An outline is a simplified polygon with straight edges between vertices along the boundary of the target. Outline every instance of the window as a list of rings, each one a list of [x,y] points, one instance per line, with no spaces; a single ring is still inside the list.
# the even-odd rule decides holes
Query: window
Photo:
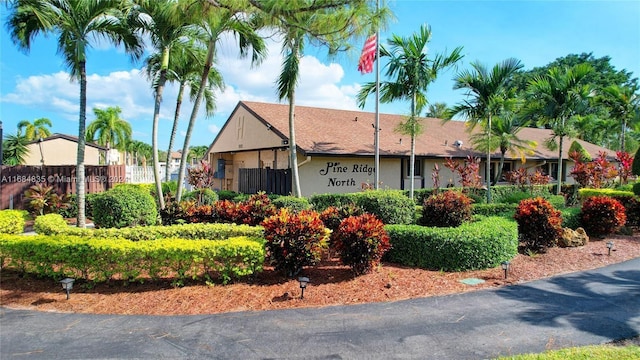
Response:
[[[422,161],[423,160],[415,158],[414,171],[414,177],[418,177],[422,176],[422,171],[421,173],[422,165]],[[405,159],[404,164],[405,173],[405,177],[409,177],[410,175],[410,159]]]

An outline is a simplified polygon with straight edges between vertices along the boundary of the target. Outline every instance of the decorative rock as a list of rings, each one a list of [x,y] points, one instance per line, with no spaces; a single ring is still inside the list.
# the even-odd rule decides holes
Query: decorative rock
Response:
[[[573,247],[584,246],[589,242],[589,238],[585,231],[581,226],[575,230],[568,228],[563,228],[563,233],[561,237],[558,242],[558,246],[563,247]]]

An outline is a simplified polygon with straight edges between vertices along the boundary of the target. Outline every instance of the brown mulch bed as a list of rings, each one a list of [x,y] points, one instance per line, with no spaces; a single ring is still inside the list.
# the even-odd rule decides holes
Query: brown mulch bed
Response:
[[[409,268],[387,263],[382,264],[366,275],[354,277],[348,267],[342,266],[335,260],[322,262],[319,266],[305,269],[303,275],[309,277],[311,282],[304,293],[304,299],[300,299],[300,288],[297,280],[287,278],[269,268],[249,279],[226,285],[217,284],[189,283],[182,287],[172,287],[170,281],[127,284],[113,282],[90,287],[80,282],[75,283],[69,301],[59,284],[49,279],[38,279],[28,276],[21,276],[5,268],[0,274],[0,305],[11,308],[47,311],[110,314],[151,314],[155,315],[208,314],[238,311],[248,311],[393,301],[405,299],[458,293],[515,284],[560,274],[596,268],[640,257],[640,236],[615,235],[605,239],[599,239],[577,248],[551,248],[546,253],[530,256],[519,254],[512,261],[507,280],[501,268],[453,273]],[[482,284],[471,286],[459,282],[466,278],[478,278],[486,281]],[[611,240],[616,243],[610,257],[605,243]]]

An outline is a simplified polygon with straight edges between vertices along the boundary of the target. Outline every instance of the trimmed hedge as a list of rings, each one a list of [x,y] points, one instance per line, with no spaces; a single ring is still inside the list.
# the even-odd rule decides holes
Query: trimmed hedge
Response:
[[[498,216],[512,218],[518,205],[519,204],[497,203],[490,203],[492,204],[485,203],[480,204],[472,204],[472,211],[473,215],[492,216]]]
[[[2,210],[0,213],[0,233],[5,234],[20,234],[24,232],[25,221],[24,216],[25,218],[26,211],[18,210]]]
[[[623,191],[614,189],[606,188],[597,189],[591,188],[582,188],[578,190],[581,201],[585,199],[592,196],[602,196],[617,197],[621,197],[625,196],[632,197],[635,195],[633,192],[627,191]]]
[[[271,203],[279,209],[282,208],[287,208],[295,212],[298,212],[304,210],[310,210],[312,206],[308,199],[304,198],[300,198],[292,196],[281,196],[273,199]]]
[[[415,225],[386,225],[385,229],[391,238],[391,250],[386,254],[385,260],[407,266],[413,266],[427,269],[449,271],[459,271],[491,268],[499,265],[503,261],[511,260],[518,252],[518,240],[517,225],[514,221],[498,217],[487,217],[475,222],[467,223],[455,228],[434,228]]]
[[[107,228],[114,227],[119,228],[137,225],[155,225],[158,221],[158,214],[154,198],[149,193],[144,187],[131,184],[123,184],[98,195],[92,203],[93,211],[93,220],[97,227],[102,227]]]
[[[321,212],[330,206],[340,207],[351,204],[361,207],[364,211],[374,215],[387,224],[411,224],[415,222],[415,203],[410,199],[404,195],[402,190],[374,190],[355,193],[339,194],[330,194],[312,195],[310,201],[316,211]]]
[[[104,238],[123,238],[131,241],[154,240],[165,238],[198,239],[208,239],[221,240],[243,236],[257,239],[264,245],[264,237],[262,227],[256,226],[229,224],[214,224],[200,223],[166,226],[158,226],[138,227],[117,229],[113,228],[101,229],[82,229],[66,225],[65,221],[60,215],[54,214],[48,214],[36,218],[34,225],[34,229],[38,234],[51,235],[69,235]]]
[[[117,279],[128,281],[141,281],[169,277],[179,284],[188,278],[200,280],[221,279],[224,284],[234,278],[249,275],[261,270],[265,256],[264,246],[254,239],[246,237],[239,237],[222,241],[176,239],[172,238],[135,242],[118,238],[88,238],[62,235],[54,236],[44,236],[0,235],[0,268],[8,267],[38,276],[55,278],[66,277],[80,278],[94,282],[101,282]]]

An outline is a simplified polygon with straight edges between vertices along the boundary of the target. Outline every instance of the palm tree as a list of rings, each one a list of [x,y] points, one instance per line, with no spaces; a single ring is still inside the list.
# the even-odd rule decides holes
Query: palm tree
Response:
[[[9,2],[10,12],[7,23],[12,41],[21,49],[28,52],[33,38],[40,34],[55,34],[58,38],[58,53],[62,55],[72,78],[80,82],[79,122],[76,179],[78,208],[77,227],[85,227],[85,171],[84,166],[85,146],[86,108],[87,78],[86,73],[87,50],[96,39],[105,39],[117,45],[124,44],[125,52],[135,59],[142,55],[143,48],[139,38],[123,20],[121,5],[124,3],[120,0],[17,0]]]
[[[6,135],[3,140],[2,145],[2,151],[3,155],[2,164],[5,165],[14,166],[23,164],[28,151],[27,144],[30,142],[27,138],[23,136],[19,134],[13,135]]]
[[[249,51],[251,51],[252,64],[256,64],[262,61],[266,54],[266,48],[263,40],[256,32],[246,14],[240,10],[236,11],[223,8],[210,8],[209,4],[190,4],[182,10],[186,13],[192,14],[193,18],[199,19],[197,25],[200,32],[200,37],[206,38],[207,54],[201,74],[196,96],[185,136],[179,170],[176,194],[176,201],[180,201],[188,156],[190,139],[204,95],[213,65],[216,53],[216,46],[223,34],[230,33],[237,37],[240,56],[247,56]]]
[[[604,103],[610,108],[610,115],[619,121],[621,129],[620,138],[620,151],[626,151],[625,146],[626,131],[627,129],[629,120],[632,119],[636,111],[640,106],[640,95],[637,94],[638,87],[612,85],[603,89],[603,96],[601,100]]]
[[[419,115],[428,103],[426,92],[429,85],[436,79],[439,72],[456,64],[464,56],[461,55],[462,47],[457,47],[449,54],[438,54],[432,59],[427,58],[427,45],[431,38],[431,27],[425,24],[415,33],[411,37],[405,38],[394,34],[388,41],[389,49],[383,46],[380,50],[380,56],[389,58],[385,75],[394,80],[381,82],[380,87],[380,102],[387,103],[397,100],[410,100],[410,114],[406,121],[398,125],[397,131],[411,136],[410,171],[410,198],[413,200],[415,167],[415,138],[422,132]],[[368,95],[375,91],[376,83],[366,83],[357,95],[359,106],[364,107]]]
[[[529,118],[539,119],[540,123],[551,128],[553,135],[546,144],[551,150],[557,146],[554,140],[558,139],[558,165],[556,194],[560,194],[562,181],[563,143],[564,137],[572,134],[573,129],[572,122],[576,115],[585,113],[588,109],[588,101],[592,94],[592,88],[588,85],[584,85],[580,82],[593,70],[589,64],[585,63],[568,68],[553,67],[545,74],[541,76],[536,76],[529,82],[527,90],[529,99],[525,113]]]
[[[207,159],[203,159],[208,149],[208,146],[202,145],[200,146],[194,146],[190,147],[189,155],[188,160],[191,165],[195,161],[205,160]]]
[[[206,51],[202,47],[196,46],[192,40],[191,42],[179,43],[171,49],[170,62],[166,77],[167,81],[180,83],[175,107],[173,124],[168,147],[166,159],[166,163],[169,164],[174,142],[178,127],[179,119],[185,88],[189,85],[190,93],[190,99],[194,101],[199,91],[199,75],[204,65],[204,60],[206,56]],[[214,89],[224,89],[224,83],[221,75],[215,68],[209,73],[208,85],[204,93],[205,108],[207,116],[213,116],[215,105]],[[147,76],[152,79],[156,84],[159,79],[161,64],[161,54],[155,53],[147,58]],[[165,176],[165,181],[169,181],[170,174],[167,170]]]
[[[154,77],[153,85],[155,97],[154,111],[152,129],[153,167],[157,198],[160,209],[164,209],[165,205],[162,191],[158,153],[158,126],[163,93],[167,78],[167,74],[169,70],[171,51],[173,47],[184,41],[189,41],[193,33],[189,31],[191,27],[183,13],[179,8],[179,2],[172,0],[135,0],[135,6],[130,10],[129,17],[131,23],[149,37],[154,50],[159,57],[158,68]]]
[[[446,118],[448,108],[445,102],[436,102],[436,103],[430,104],[428,105],[425,116],[426,115],[428,117],[442,119]]]
[[[125,120],[120,118],[121,108],[117,106],[115,107],[109,107],[105,109],[94,108],[93,111],[96,117],[96,119],[88,125],[86,133],[86,141],[94,142],[109,149],[114,148],[122,151],[126,151],[126,144],[130,141],[132,132],[130,124]]]
[[[40,118],[30,122],[27,120],[22,120],[17,124],[18,130],[18,134],[22,134],[24,129],[24,136],[28,141],[32,141],[40,139],[45,138],[51,135],[51,132],[48,128],[52,126],[52,122],[47,118]]]
[[[448,111],[447,121],[456,115],[463,115],[469,123],[471,131],[479,122],[484,122],[485,133],[488,138],[486,143],[491,144],[492,118],[501,114],[506,109],[510,109],[513,105],[514,92],[509,89],[509,82],[512,77],[523,66],[518,59],[510,58],[496,64],[490,71],[482,64],[477,62],[471,63],[472,71],[466,70],[458,74],[455,79],[454,89],[466,89],[469,100],[465,100]],[[491,148],[487,146],[486,167],[487,201],[491,203],[491,182],[490,178],[491,158]]]
[[[492,185],[496,185],[502,175],[502,171],[506,154],[508,152],[513,155],[519,155],[524,163],[527,154],[530,154],[537,145],[536,141],[522,140],[517,135],[521,130],[530,124],[526,121],[520,122],[512,112],[505,112],[504,114],[493,118],[490,137],[484,132],[479,132],[472,135],[471,140],[475,148],[479,151],[491,152],[499,148],[501,155],[498,170],[492,180]]]

